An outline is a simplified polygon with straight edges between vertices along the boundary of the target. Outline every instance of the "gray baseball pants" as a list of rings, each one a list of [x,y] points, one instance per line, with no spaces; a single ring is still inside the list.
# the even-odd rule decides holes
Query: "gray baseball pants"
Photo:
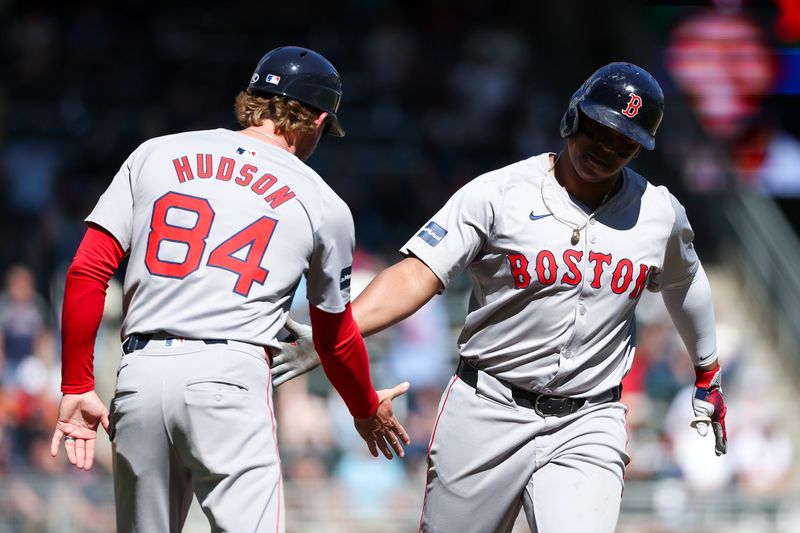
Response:
[[[116,393],[112,403],[112,433],[117,526],[118,533],[171,533],[181,531],[194,493],[209,520],[212,532],[284,532],[284,505],[271,395],[270,375],[263,347],[232,341],[222,344],[206,344],[203,340],[161,339],[149,341],[145,347],[123,355],[118,372]]]
[[[625,423],[626,407],[617,401],[589,402],[576,412],[562,417],[540,416],[534,410],[516,405],[508,388],[488,374],[480,372],[476,389],[455,376],[443,395],[429,450],[429,468],[420,531],[427,533],[509,533],[522,507],[533,533],[613,533],[618,517],[622,491],[624,470],[629,460],[625,450],[627,439]]]

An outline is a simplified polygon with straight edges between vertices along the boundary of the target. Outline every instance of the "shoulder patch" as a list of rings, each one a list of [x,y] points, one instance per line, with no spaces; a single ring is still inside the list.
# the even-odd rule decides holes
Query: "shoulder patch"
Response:
[[[432,221],[419,232],[418,237],[420,238],[433,247],[439,244],[443,238],[447,235],[448,231],[436,223]]]
[[[350,287],[351,283],[352,273],[352,266],[349,266],[341,270],[340,279],[340,290],[344,290]]]

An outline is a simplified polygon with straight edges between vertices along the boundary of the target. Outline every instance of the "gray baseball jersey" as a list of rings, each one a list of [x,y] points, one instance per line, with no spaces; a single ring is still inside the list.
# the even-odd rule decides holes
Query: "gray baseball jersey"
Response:
[[[301,274],[307,272],[309,301],[324,311],[342,312],[350,297],[349,281],[354,245],[353,221],[348,207],[309,166],[284,150],[224,129],[175,134],[146,141],[129,156],[87,220],[108,230],[130,254],[124,286],[125,319],[121,331],[123,338],[133,333],[167,332],[181,337],[229,339],[267,346],[277,346],[275,336],[282,326]]]
[[[477,369],[473,380],[462,363],[442,398],[429,449],[429,467],[420,530],[426,533],[510,531],[521,507],[533,531],[580,531],[584,533],[607,533],[615,529],[627,461],[625,407],[618,401],[618,386],[632,364],[635,344],[634,310],[644,289],[672,292],[694,286],[694,280],[705,279],[691,243],[693,235],[681,206],[664,187],[654,187],[636,173],[625,168],[620,189],[594,212],[584,207],[561,187],[552,172],[551,154],[542,154],[476,178],[461,189],[400,251],[422,259],[446,287],[462,271],[468,268],[474,288],[458,346],[463,359]],[[559,415],[523,403],[519,390],[585,399],[576,411]],[[690,347],[697,362],[715,357],[714,338],[705,329],[688,327],[683,338],[704,339]],[[575,512],[575,501],[592,512]]]
[[[121,532],[179,531],[194,492],[215,531],[284,531],[283,501],[275,421],[271,406],[270,374],[263,346],[278,346],[275,337],[283,322],[302,274],[307,273],[307,300],[325,312],[342,312],[349,301],[354,229],[349,209],[315,172],[289,152],[227,129],[176,134],[144,142],[125,162],[87,220],[108,230],[130,254],[124,288],[125,317],[121,335],[150,334],[144,344],[127,345],[119,368],[111,415],[118,527]]]
[[[630,169],[624,169],[621,189],[593,213],[571,198],[553,176],[550,154],[542,154],[478,177],[459,190],[419,233],[405,244],[401,252],[414,254],[429,266],[445,287],[466,267],[474,284],[468,312],[458,345],[462,357],[487,373],[527,390],[573,397],[591,397],[617,386],[632,364],[635,341],[634,309],[644,289],[656,290],[682,284],[690,280],[700,266],[691,243],[693,233],[680,203],[663,187],[655,187]],[[715,355],[694,354],[698,361]]]

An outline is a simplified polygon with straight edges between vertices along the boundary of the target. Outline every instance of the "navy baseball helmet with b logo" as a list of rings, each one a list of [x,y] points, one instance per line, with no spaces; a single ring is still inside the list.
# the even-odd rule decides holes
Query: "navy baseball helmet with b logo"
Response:
[[[562,119],[560,128],[562,137],[568,137],[577,131],[581,112],[589,118],[610,128],[638,143],[647,150],[652,150],[655,145],[655,133],[663,117],[664,99],[663,92],[657,81],[644,69],[630,63],[618,62],[606,65],[593,73],[572,96],[567,110]]]
[[[266,53],[259,62],[252,76],[247,91],[254,94],[267,94],[284,96],[298,101],[316,110],[326,112],[330,115],[330,120],[328,132],[332,136],[343,137],[345,133],[337,117],[337,113],[342,93],[341,79],[339,73],[329,61],[321,55],[311,50],[301,47],[287,46],[274,49]]]

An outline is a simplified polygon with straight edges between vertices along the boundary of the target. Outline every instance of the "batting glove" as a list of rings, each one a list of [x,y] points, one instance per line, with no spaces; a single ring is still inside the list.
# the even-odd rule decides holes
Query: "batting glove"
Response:
[[[709,425],[712,427],[715,439],[715,452],[717,456],[727,453],[727,433],[725,423],[725,418],[727,410],[721,390],[721,368],[717,365],[712,369],[703,369],[695,368],[696,375],[695,388],[692,404],[695,416],[692,420],[690,425],[695,428],[701,436],[707,436]]]
[[[312,327],[296,322],[288,317],[284,327],[292,334],[289,338],[280,341],[280,351],[273,357],[271,366],[272,386],[276,387],[315,368],[321,364],[319,357],[314,347],[312,337]]]

